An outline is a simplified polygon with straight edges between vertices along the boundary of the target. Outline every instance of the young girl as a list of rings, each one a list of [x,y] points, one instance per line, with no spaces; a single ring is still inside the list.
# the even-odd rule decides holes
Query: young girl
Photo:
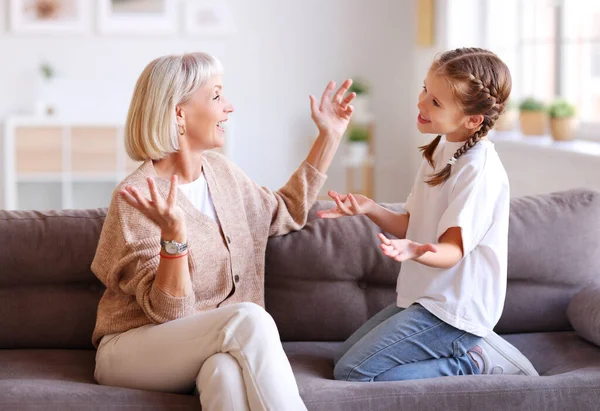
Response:
[[[423,160],[405,207],[406,213],[393,212],[360,195],[329,193],[338,206],[319,213],[320,217],[327,218],[365,214],[384,231],[392,234],[399,239],[389,239],[380,233],[381,249],[385,255],[402,263],[397,285],[397,302],[370,319],[345,342],[335,360],[334,377],[339,380],[358,381],[385,381],[472,374],[514,374],[537,375],[535,369],[519,351],[492,331],[502,312],[507,284],[507,248],[509,213],[509,186],[507,176],[493,145],[486,136],[504,109],[511,90],[511,77],[507,66],[493,53],[482,49],[464,48],[445,52],[437,57],[428,71],[418,103],[417,127],[421,133],[439,134],[432,142],[422,148]]]

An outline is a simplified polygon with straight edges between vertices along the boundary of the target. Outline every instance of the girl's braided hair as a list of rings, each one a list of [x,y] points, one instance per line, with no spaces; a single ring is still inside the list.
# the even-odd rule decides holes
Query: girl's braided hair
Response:
[[[484,118],[480,128],[455,152],[452,158],[456,160],[479,142],[494,125],[499,116],[504,110],[511,91],[512,83],[510,71],[503,61],[495,54],[487,50],[478,48],[460,48],[445,52],[436,57],[430,69],[432,73],[444,77],[449,84],[454,98],[465,115],[483,115]],[[436,186],[442,184],[450,177],[452,164],[452,160],[439,172],[431,176],[426,182],[431,186]],[[430,143],[420,147],[424,157],[434,168],[433,154],[441,139],[440,134]]]

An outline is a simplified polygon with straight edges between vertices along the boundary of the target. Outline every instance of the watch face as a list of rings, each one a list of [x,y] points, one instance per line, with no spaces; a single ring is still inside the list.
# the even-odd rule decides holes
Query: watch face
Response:
[[[179,250],[178,246],[172,243],[169,243],[165,245],[165,250],[170,254],[177,254]]]

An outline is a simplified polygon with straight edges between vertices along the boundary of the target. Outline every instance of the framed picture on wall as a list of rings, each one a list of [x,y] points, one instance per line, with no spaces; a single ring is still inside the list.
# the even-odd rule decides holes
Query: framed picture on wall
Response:
[[[19,33],[33,33],[37,34],[58,33],[84,33],[89,31],[91,26],[90,21],[90,2],[87,0],[10,0],[10,28],[12,32]]]
[[[163,34],[176,33],[177,29],[177,5],[178,1],[172,0],[98,0],[98,27],[100,32],[104,34]]]
[[[236,30],[230,8],[222,1],[196,0],[187,0],[185,4],[185,27],[186,33],[191,35],[214,36],[220,36],[234,34]]]

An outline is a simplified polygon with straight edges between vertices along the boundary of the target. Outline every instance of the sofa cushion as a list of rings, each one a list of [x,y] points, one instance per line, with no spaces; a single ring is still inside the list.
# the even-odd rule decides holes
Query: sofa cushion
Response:
[[[365,321],[384,307],[395,301],[395,286],[400,264],[382,255],[376,234],[381,230],[366,217],[344,217],[334,220],[318,219],[314,211],[332,207],[334,202],[325,201],[315,203],[305,229],[269,240],[266,258],[266,307],[278,324],[282,338],[287,341],[298,340],[313,341],[344,340]],[[571,327],[566,315],[566,308],[574,294],[598,275],[600,250],[600,193],[586,190],[573,190],[565,192],[511,199],[509,234],[508,285],[504,311],[496,330],[502,333],[569,330]],[[402,208],[397,204],[391,207],[397,210]]]
[[[567,309],[567,314],[570,321],[577,333],[582,337],[600,347],[600,282],[594,282],[586,287],[573,298]]]
[[[29,211],[0,211],[0,267],[0,348],[34,347],[86,348],[91,347],[91,333],[94,327],[97,305],[105,287],[91,272],[90,267],[97,245],[106,209],[91,210],[66,210],[45,212]]]
[[[444,377],[409,381],[368,383],[337,381],[333,380],[333,355],[339,344],[330,342],[293,342],[283,344],[294,371],[301,395],[308,409],[313,411],[412,410],[450,411],[479,410],[483,411],[560,410],[597,411],[598,393],[600,389],[600,350],[577,337],[573,332],[558,332],[514,335],[504,336],[528,356],[544,378],[506,375]]]

